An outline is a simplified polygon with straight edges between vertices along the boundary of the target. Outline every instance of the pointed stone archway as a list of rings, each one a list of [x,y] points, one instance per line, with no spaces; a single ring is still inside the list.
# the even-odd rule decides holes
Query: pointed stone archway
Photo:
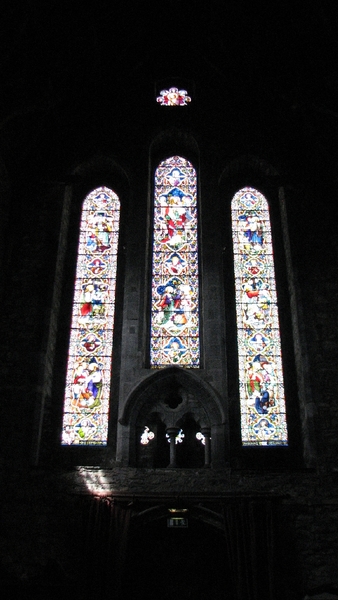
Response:
[[[225,418],[219,397],[213,389],[196,374],[177,367],[170,367],[151,374],[134,389],[127,400],[119,424],[117,455],[118,462],[130,466],[159,467],[175,466],[193,467],[214,466],[221,467],[225,464],[224,433]],[[140,438],[146,427],[154,429],[155,442],[143,454],[140,460]],[[175,441],[181,430],[187,437],[184,445],[185,451],[175,450]],[[196,441],[196,433],[202,433],[202,440]],[[204,447],[201,452],[201,441]]]

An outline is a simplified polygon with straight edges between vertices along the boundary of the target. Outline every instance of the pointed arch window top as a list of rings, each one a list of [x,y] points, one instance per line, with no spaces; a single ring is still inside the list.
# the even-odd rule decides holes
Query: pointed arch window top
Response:
[[[288,441],[284,393],[284,384],[282,363],[280,333],[272,240],[268,203],[264,196],[254,188],[246,187],[237,192],[232,201],[232,225],[234,256],[239,374],[239,386],[241,410],[242,445],[258,446],[271,445],[287,445]]]
[[[173,87],[168,90],[162,90],[157,98],[157,102],[164,106],[185,106],[191,101],[191,97],[186,94],[188,94],[186,90],[177,90],[179,88]]]

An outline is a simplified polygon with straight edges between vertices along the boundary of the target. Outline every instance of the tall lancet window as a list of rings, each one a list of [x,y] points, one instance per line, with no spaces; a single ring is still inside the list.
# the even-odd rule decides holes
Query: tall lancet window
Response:
[[[108,188],[103,187],[96,189],[87,196],[83,205],[77,263],[66,384],[63,422],[62,445],[106,445],[107,441],[112,354],[117,260],[119,229],[120,203],[116,194]]]
[[[255,189],[247,187],[237,192],[232,201],[232,227],[233,235],[237,322],[242,444],[248,446],[287,445],[287,427],[285,409],[284,390],[280,335],[272,242],[268,202],[263,195]]]
[[[173,156],[160,163],[155,174],[155,182],[153,232],[152,298],[150,364],[154,369],[171,365],[177,365],[190,368],[198,368],[200,363],[199,348],[199,312],[198,307],[199,291],[198,266],[197,182],[195,170],[190,162],[178,156]]]

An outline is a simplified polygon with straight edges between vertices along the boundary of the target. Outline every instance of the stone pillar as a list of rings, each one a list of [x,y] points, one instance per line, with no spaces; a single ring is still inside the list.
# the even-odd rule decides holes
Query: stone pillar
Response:
[[[209,467],[210,467],[211,457],[211,451],[210,434],[211,432],[209,427],[204,427],[200,430],[203,435],[205,440],[205,449],[204,456],[205,458],[204,462],[204,466]]]
[[[170,464],[167,466],[170,468],[174,468],[177,466],[176,463],[176,448],[175,439],[178,433],[179,433],[179,429],[176,427],[170,427],[168,428],[167,428],[166,432],[169,436],[170,444]]]

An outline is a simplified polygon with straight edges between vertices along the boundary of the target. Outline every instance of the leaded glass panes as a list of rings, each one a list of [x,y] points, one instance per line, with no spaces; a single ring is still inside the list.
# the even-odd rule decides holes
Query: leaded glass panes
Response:
[[[84,202],[82,211],[71,328],[66,383],[63,423],[62,444],[83,445],[105,445],[107,441],[113,334],[115,297],[115,290],[119,226],[120,204],[117,195],[106,187],[100,187],[89,194]]]
[[[266,445],[287,445],[287,425],[286,421],[280,335],[271,230],[268,203],[262,194],[254,189],[247,187],[239,191],[232,200],[232,228],[233,234],[237,321],[242,441],[243,445],[259,446]]]
[[[185,106],[191,101],[191,97],[187,95],[187,90],[178,90],[178,88],[173,87],[168,90],[161,90],[160,95],[156,98],[157,102],[164,106]]]
[[[190,162],[183,158],[175,156],[160,163],[155,174],[153,254],[152,271],[152,298],[150,363],[152,367],[163,367],[169,365],[176,365],[195,368],[199,367],[199,323],[198,300],[199,295],[198,278],[197,200],[197,190],[196,173]]]

